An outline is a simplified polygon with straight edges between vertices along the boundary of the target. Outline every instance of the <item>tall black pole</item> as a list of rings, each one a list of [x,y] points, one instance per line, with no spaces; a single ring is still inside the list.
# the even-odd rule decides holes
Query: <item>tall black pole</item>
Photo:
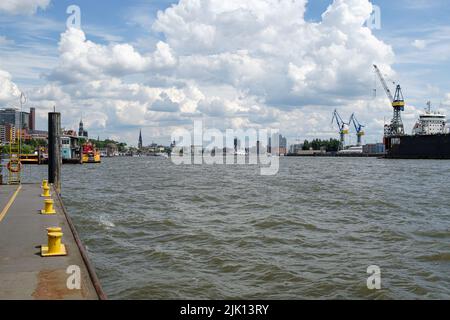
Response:
[[[54,185],[56,189],[59,194],[61,193],[61,167],[62,163],[61,150],[61,114],[56,112],[52,112],[48,114],[48,182]]]

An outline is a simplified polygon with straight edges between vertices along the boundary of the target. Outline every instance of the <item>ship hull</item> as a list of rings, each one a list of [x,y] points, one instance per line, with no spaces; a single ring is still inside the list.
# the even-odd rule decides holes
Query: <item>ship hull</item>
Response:
[[[96,153],[97,154],[83,154],[82,159],[82,163],[86,163],[90,164],[94,163],[95,164],[101,163],[101,158],[100,154]]]
[[[398,136],[385,138],[385,143],[387,151],[386,158],[397,159],[450,159],[450,134],[441,134],[439,135],[428,135],[406,136]]]

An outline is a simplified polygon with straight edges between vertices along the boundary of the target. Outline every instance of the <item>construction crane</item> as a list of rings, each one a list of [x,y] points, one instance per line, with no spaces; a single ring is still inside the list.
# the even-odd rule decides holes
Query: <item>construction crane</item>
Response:
[[[362,138],[365,134],[365,132],[363,129],[365,126],[360,123],[357,119],[354,113],[352,115],[349,122],[354,124],[355,129],[357,133],[357,146],[362,146]]]
[[[349,126],[350,124],[343,121],[342,117],[341,117],[336,109],[335,111],[334,109],[332,120],[332,124],[336,123],[338,125],[340,137],[340,148],[338,149],[342,150],[344,149],[345,141],[345,135],[349,134]]]
[[[401,86],[397,84],[395,94],[393,95],[386,82],[380,70],[377,65],[373,65],[377,74],[386,93],[389,99],[394,110],[393,118],[390,125],[385,127],[385,135],[387,136],[404,135],[404,127],[401,116],[401,112],[405,110],[405,103],[404,98],[402,92]]]

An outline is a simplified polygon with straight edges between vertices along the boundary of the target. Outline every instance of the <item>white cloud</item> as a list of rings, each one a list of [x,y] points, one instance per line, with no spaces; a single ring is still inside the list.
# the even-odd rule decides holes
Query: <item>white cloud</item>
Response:
[[[32,98],[34,102],[38,102],[47,101],[55,102],[57,101],[60,103],[64,101],[65,102],[70,101],[70,98],[71,99],[69,95],[63,91],[61,87],[50,84],[49,84],[42,87],[39,87],[32,91],[31,94],[30,98]]]
[[[152,55],[148,56],[144,56],[135,50],[134,47],[128,44],[114,44],[107,46],[100,45],[86,39],[84,32],[78,29],[71,28],[61,35],[61,40],[59,44],[60,57],[58,66],[48,78],[64,82],[77,81],[82,81],[105,78],[113,76],[122,76],[130,74],[143,73],[148,71],[161,69],[172,66],[177,62],[170,48],[166,43],[162,42],[157,43],[156,49]]]
[[[388,69],[394,57],[391,47],[374,37],[370,30],[362,25],[372,12],[372,6],[368,0],[335,0],[323,15],[323,21],[319,23],[307,23],[304,18],[306,0],[260,0],[256,1],[182,0],[177,4],[159,14],[153,28],[164,34],[167,42],[179,58],[180,63],[172,75],[179,79],[194,80],[201,85],[209,85],[213,83],[228,84],[241,91],[246,91],[253,95],[264,96],[268,104],[274,106],[288,105],[294,107],[307,104],[313,97],[331,95],[351,98],[361,95],[372,78],[371,64],[376,61]],[[336,103],[328,98],[328,103]]]
[[[427,45],[427,42],[424,40],[415,40],[412,44],[415,48],[420,49],[425,49]]]
[[[11,79],[11,75],[7,72],[0,69],[0,103],[3,104],[9,103],[15,101],[13,100],[17,100],[20,95],[20,92],[18,87]]]
[[[4,36],[1,36],[0,34],[0,46],[6,46],[14,44],[14,41],[9,39]]]
[[[151,110],[153,111],[168,112],[176,112],[180,111],[180,107],[178,103],[174,102],[169,96],[167,93],[164,92],[160,94],[159,99],[154,102],[151,106]]]
[[[307,0],[180,0],[178,4],[159,12],[152,27],[153,31],[161,33],[164,40],[159,42],[151,53],[144,54],[128,43],[103,45],[88,40],[82,30],[70,29],[62,34],[59,46],[60,55],[58,65],[48,77],[58,89],[46,87],[35,97],[47,103],[63,99],[78,122],[80,112],[95,114],[99,124],[105,127],[142,126],[153,126],[152,132],[169,135],[172,126],[186,125],[194,117],[203,117],[220,128],[228,126],[273,127],[281,128],[289,135],[334,135],[334,130],[328,129],[331,111],[338,106],[350,115],[354,110],[361,111],[360,120],[378,127],[370,129],[379,134],[384,129],[378,124],[391,113],[388,104],[366,110],[373,83],[372,63],[377,63],[384,73],[392,74],[391,66],[394,60],[392,48],[379,40],[363,25],[373,9],[369,0],[335,0],[327,9],[319,23],[307,22],[304,17],[307,6]]]
[[[50,4],[51,0],[2,0],[0,3],[0,12],[5,12],[9,14],[20,14],[31,15],[35,13],[39,8],[45,10],[49,4]]]

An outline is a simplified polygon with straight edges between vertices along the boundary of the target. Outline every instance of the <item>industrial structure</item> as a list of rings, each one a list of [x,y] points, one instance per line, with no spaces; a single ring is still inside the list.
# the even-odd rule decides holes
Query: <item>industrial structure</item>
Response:
[[[21,184],[21,172],[22,166],[20,157],[21,153],[21,148],[20,141],[17,136],[14,140],[11,137],[9,140],[9,146],[8,150],[9,156],[9,160],[7,164],[8,174],[8,184],[12,185],[13,184]],[[10,134],[12,137],[12,128]]]
[[[397,84],[396,88],[395,95],[393,95],[386,82],[380,70],[377,65],[374,65],[375,71],[378,76],[385,91],[388,97],[391,102],[393,109],[393,117],[390,125],[385,126],[385,137],[404,135],[405,133],[403,122],[401,117],[401,113],[405,108],[405,103],[404,98],[402,92],[401,86]]]
[[[346,123],[339,114],[337,110],[338,109],[334,110],[332,120],[332,124],[336,123],[339,129],[340,141],[340,145],[339,150],[343,150],[345,145],[345,136],[349,134],[349,127],[350,123]]]
[[[360,123],[357,119],[354,113],[352,115],[349,122],[353,124],[355,128],[357,137],[357,145],[358,147],[362,146],[362,138],[365,134],[365,132],[363,129],[365,126]]]

